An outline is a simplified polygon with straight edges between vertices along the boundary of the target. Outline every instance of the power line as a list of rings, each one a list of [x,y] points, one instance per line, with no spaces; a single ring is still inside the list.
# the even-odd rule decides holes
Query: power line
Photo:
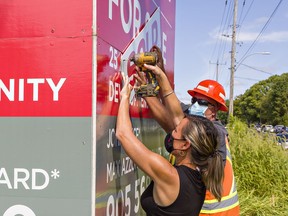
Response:
[[[225,2],[224,8],[221,19],[221,25],[220,23],[218,34],[217,41],[214,47],[211,57],[209,61],[210,64],[216,64],[216,79],[218,79],[218,75],[223,73],[220,72],[223,70],[221,66],[226,64],[225,55],[225,54],[227,51],[226,49],[228,41],[222,36],[224,35],[228,35],[229,19],[230,21],[231,17],[233,14],[231,11],[232,4],[230,0],[228,5],[228,3],[227,0]],[[215,59],[214,57],[215,51],[217,48],[217,53]],[[215,63],[210,63],[213,62]]]
[[[236,68],[236,70],[237,70],[239,66],[245,58],[246,56],[252,49],[255,45],[257,41],[260,37],[264,31],[267,27],[273,17],[281,4],[283,0],[280,0],[278,4],[272,13],[267,21],[258,35],[251,45],[239,61],[239,63]]]
[[[223,28],[222,30],[223,25],[224,17],[227,6],[227,0],[226,0],[224,9],[222,15],[221,22],[218,33],[218,36],[222,34],[219,33],[223,31]],[[212,59],[213,56],[215,52],[216,48],[218,44],[218,42],[221,44],[222,40],[222,38],[220,39],[220,43],[219,40],[220,37],[217,37],[217,41],[212,52],[210,60],[211,59]],[[220,48],[221,45],[219,45]],[[219,51],[218,54],[219,56]]]
[[[273,75],[273,73],[262,70],[248,65],[242,63],[241,65],[242,65],[251,69],[264,73],[271,75]]]
[[[225,64],[219,63],[218,59],[216,63],[211,63],[213,62],[209,61],[210,64],[216,64],[216,81],[218,81],[219,71],[219,65],[226,65],[226,61]]]
[[[262,81],[258,79],[248,78],[243,77],[235,76],[235,78],[240,79],[242,79],[254,81]]]
[[[245,4],[246,0],[244,0],[242,6],[239,18],[238,21],[239,19],[238,23],[240,23],[240,19],[241,20],[244,9]]]
[[[254,2],[254,0],[251,1],[253,2],[251,2],[247,11],[245,15],[244,16],[243,20],[241,20],[241,16],[240,16],[238,24],[239,24],[238,36],[236,37],[238,37],[241,31],[242,25],[244,21],[249,13]],[[245,1],[246,0],[244,0],[243,4],[243,8],[244,10]]]

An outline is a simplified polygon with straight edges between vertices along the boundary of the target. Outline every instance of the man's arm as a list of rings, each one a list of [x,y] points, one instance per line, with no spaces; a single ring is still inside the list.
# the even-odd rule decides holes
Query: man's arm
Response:
[[[145,97],[145,99],[149,107],[151,114],[153,117],[164,130],[168,133],[173,132],[171,131],[175,129],[175,127],[172,116],[170,114],[167,109],[161,102],[157,97]]]
[[[183,112],[179,101],[173,90],[167,77],[165,73],[158,66],[154,66],[145,64],[144,66],[153,72],[156,76],[156,78],[160,87],[163,103],[164,104],[168,114],[164,120],[170,122],[171,120],[169,121],[166,119],[168,115],[168,119],[172,119],[173,125],[173,130],[175,127],[184,117],[185,116]],[[157,117],[157,110],[151,110],[153,114],[153,116]],[[146,98],[147,104],[148,102],[149,105],[148,100],[154,100],[151,98]],[[158,122],[162,120],[158,116],[156,119]],[[151,107],[151,102],[149,107]],[[157,98],[156,99],[159,101]]]

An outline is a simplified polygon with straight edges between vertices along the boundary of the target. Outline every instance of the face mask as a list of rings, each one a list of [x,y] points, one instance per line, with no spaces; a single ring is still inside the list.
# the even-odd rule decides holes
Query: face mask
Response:
[[[174,149],[173,144],[174,139],[173,141],[172,134],[170,133],[168,133],[165,138],[164,143],[165,147],[167,151],[167,152],[171,153]]]
[[[174,140],[186,141],[184,140],[186,139],[179,139],[173,138],[172,133],[168,133],[165,138],[164,143],[166,150],[170,153],[175,150],[181,150],[179,149],[175,149],[173,146]]]
[[[192,115],[196,115],[205,117],[205,113],[204,115],[205,112],[208,108],[208,106],[203,105],[199,105],[197,101],[195,103],[191,105],[191,106],[188,110],[189,114]]]

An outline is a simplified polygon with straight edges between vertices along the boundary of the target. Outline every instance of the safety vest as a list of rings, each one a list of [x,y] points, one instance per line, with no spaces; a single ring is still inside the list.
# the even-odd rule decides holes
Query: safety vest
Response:
[[[207,216],[207,214],[210,214],[214,216],[218,215],[225,216],[239,216],[240,214],[240,210],[238,196],[233,172],[232,163],[232,159],[230,151],[230,149],[227,137],[226,138],[226,164],[224,170],[223,190],[222,197],[220,203],[207,189],[206,193],[205,200],[200,213],[200,216]]]

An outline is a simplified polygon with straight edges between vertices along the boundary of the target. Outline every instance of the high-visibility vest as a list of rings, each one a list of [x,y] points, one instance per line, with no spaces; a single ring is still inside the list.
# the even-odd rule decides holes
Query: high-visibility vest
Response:
[[[239,216],[240,214],[240,210],[238,197],[235,180],[233,172],[232,163],[232,159],[230,151],[230,149],[227,137],[226,138],[226,164],[224,170],[223,190],[222,197],[220,203],[207,189],[206,193],[205,200],[200,213],[200,216],[206,216],[212,214],[210,215],[217,216]]]

